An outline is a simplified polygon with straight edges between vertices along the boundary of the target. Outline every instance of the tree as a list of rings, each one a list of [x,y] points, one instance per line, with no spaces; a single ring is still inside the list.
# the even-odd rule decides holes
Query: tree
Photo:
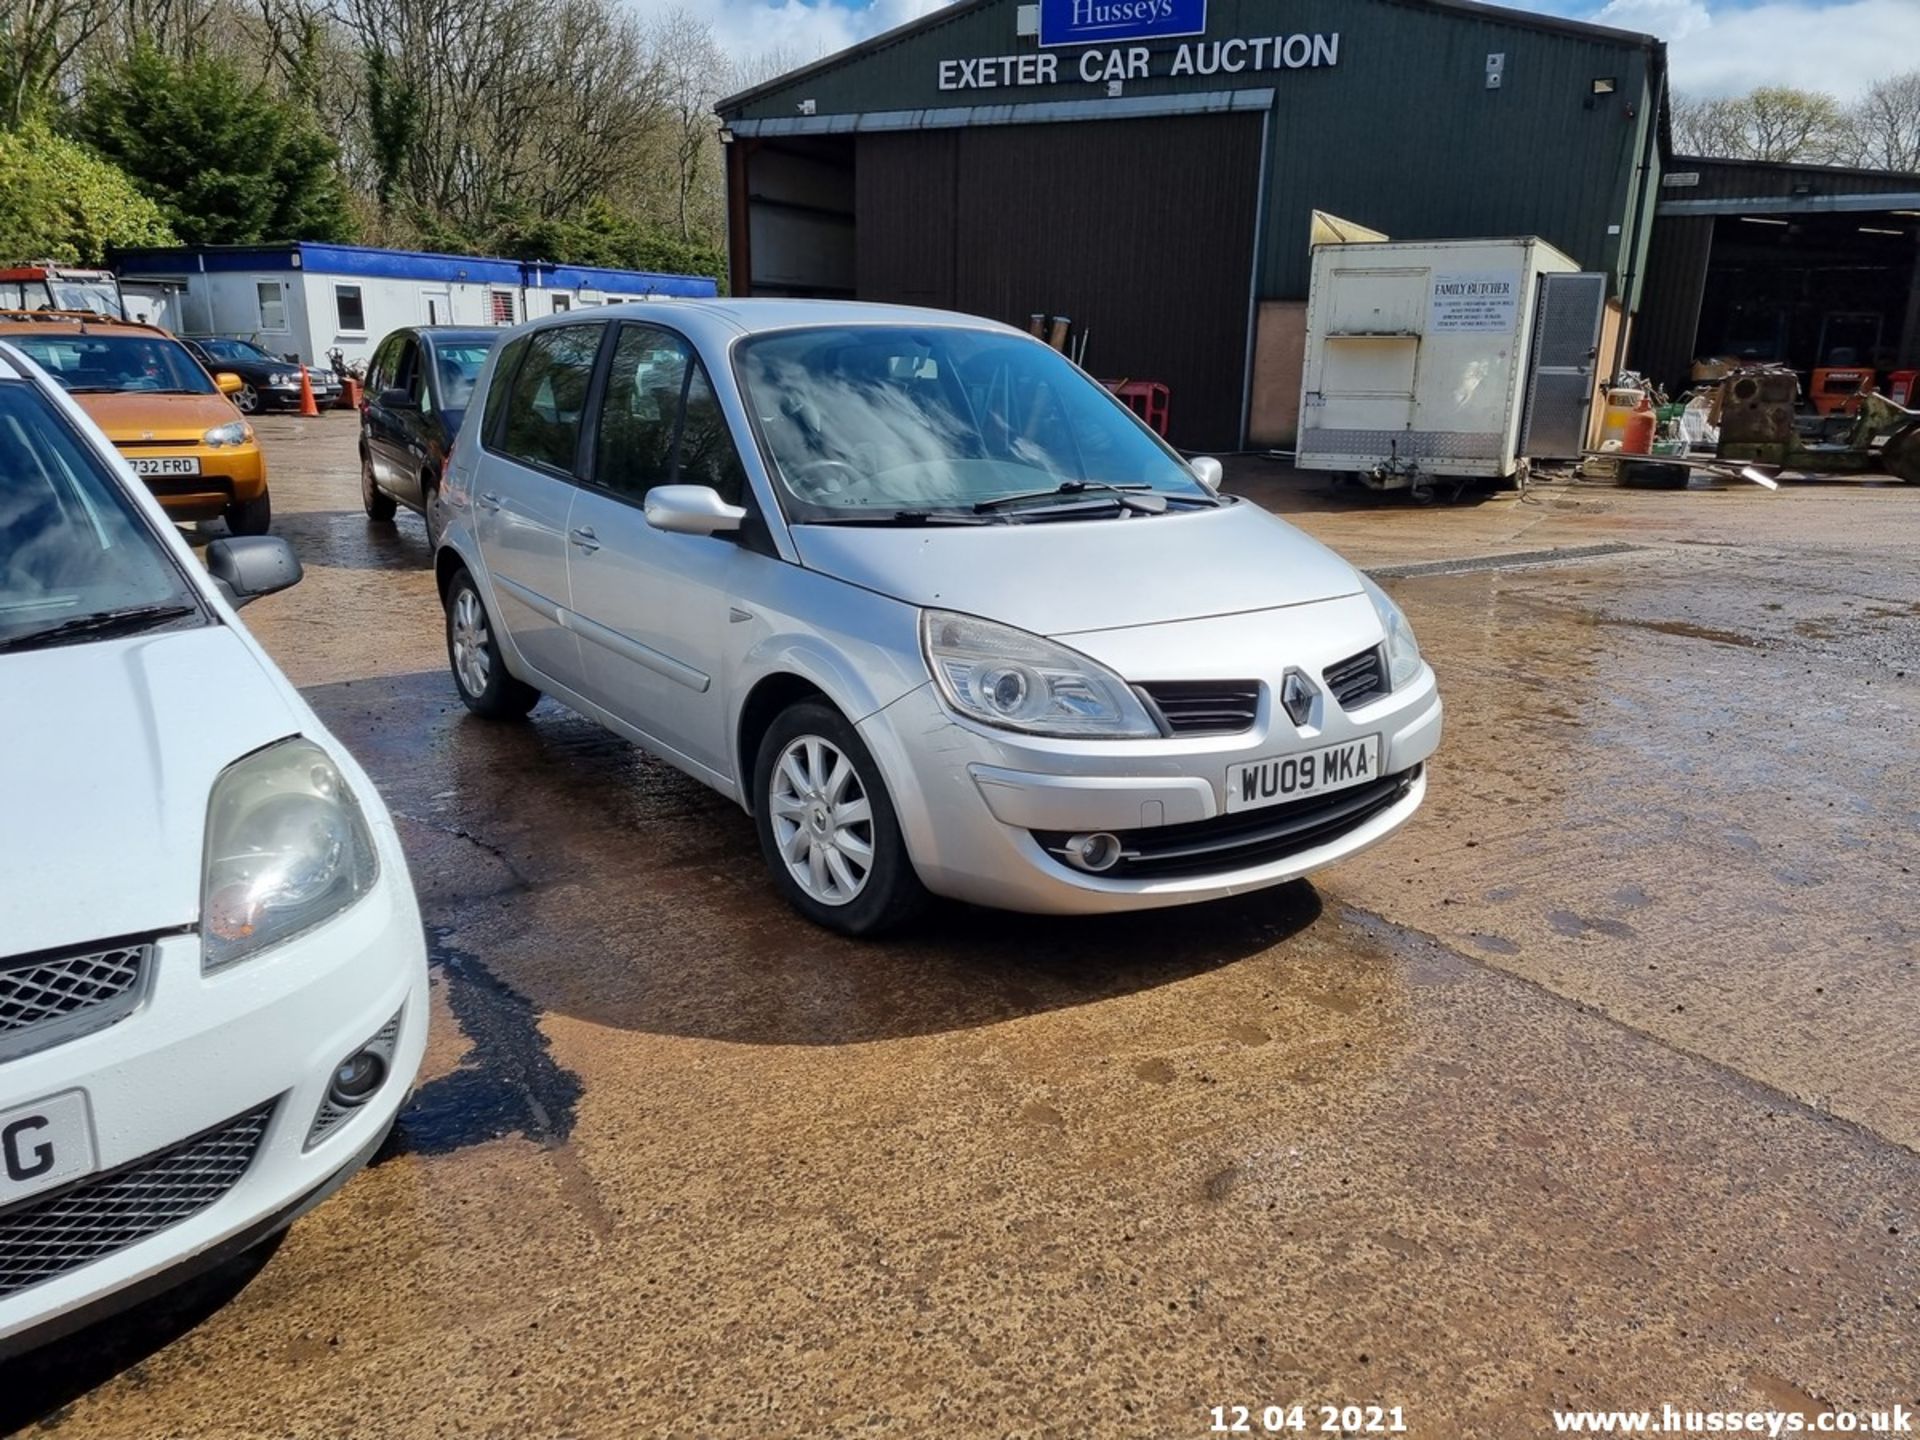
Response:
[[[14,132],[0,131],[0,260],[46,259],[83,264],[102,264],[110,248],[177,244],[177,240],[160,209],[119,169],[75,142],[56,135],[40,122],[31,120]]]
[[[676,171],[675,204],[681,239],[691,237],[690,209],[717,144],[718,121],[713,111],[728,72],[728,64],[709,27],[686,10],[671,11],[654,34],[654,49],[662,68],[666,101],[672,128],[672,150]]]
[[[1908,173],[1920,173],[1920,69],[1876,83],[1848,113],[1848,122],[1854,146],[1853,164]]]
[[[1832,95],[1777,85],[1757,88],[1746,96],[1699,99],[1676,96],[1671,112],[1675,147],[1684,154],[1780,162],[1830,163],[1847,158],[1849,147],[1846,120]]]
[[[52,108],[57,82],[109,19],[106,0],[0,0],[0,122],[11,129],[30,116],[44,114]]]
[[[242,243],[292,239],[339,240],[352,238],[352,222],[336,167],[337,149],[301,108],[246,80],[233,60],[220,55],[176,62],[142,41],[119,68],[92,77],[75,121],[78,134],[130,175],[159,206],[182,239],[191,244]]]

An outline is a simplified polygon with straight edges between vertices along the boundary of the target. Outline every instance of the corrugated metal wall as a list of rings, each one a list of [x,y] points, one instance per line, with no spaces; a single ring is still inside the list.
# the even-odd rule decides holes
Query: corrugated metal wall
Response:
[[[1715,225],[1713,217],[1667,217],[1658,220],[1649,257],[1646,291],[1649,299],[1636,323],[1631,349],[1632,367],[1676,393],[1690,372]]]
[[[1667,167],[1671,177],[1696,176],[1694,183],[1676,186],[1670,182],[1661,189],[1660,200],[1682,202],[1769,197],[1911,193],[1920,188],[1920,176],[1813,165],[1791,165],[1676,156]]]
[[[1087,367],[1104,378],[1160,379],[1171,387],[1170,436],[1183,448],[1223,450],[1239,444],[1262,123],[1258,114],[1222,115],[861,135],[856,150],[856,248],[860,298],[941,306],[1021,324],[1034,312],[1068,316],[1088,338]]]

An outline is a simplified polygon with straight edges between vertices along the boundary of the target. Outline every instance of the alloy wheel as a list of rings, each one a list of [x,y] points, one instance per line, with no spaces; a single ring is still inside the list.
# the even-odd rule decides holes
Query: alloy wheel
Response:
[[[853,761],[829,740],[812,734],[796,737],[781,753],[771,772],[768,801],[775,842],[792,878],[809,897],[827,906],[845,905],[855,899],[867,885],[875,859],[872,807]]]
[[[471,588],[462,588],[454,601],[451,630],[454,669],[459,682],[469,695],[479,697],[486,692],[491,672],[490,639],[486,616],[478,596]]]
[[[235,392],[231,398],[242,413],[251,415],[257,411],[259,403],[258,393],[252,385],[243,383],[239,390]]]

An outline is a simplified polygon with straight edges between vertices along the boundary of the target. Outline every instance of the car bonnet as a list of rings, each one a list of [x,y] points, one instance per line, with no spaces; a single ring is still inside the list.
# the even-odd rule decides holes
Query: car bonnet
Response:
[[[211,786],[226,765],[301,728],[302,718],[245,643],[225,624],[0,655],[0,779],[8,821],[0,829],[0,956],[150,934],[191,924],[198,920],[204,827]]]
[[[974,614],[1049,636],[1163,623],[1317,602],[1361,591],[1357,574],[1347,562],[1296,529],[1247,501],[1218,508],[1108,519],[965,526],[796,525],[792,535],[805,566],[906,603]]]

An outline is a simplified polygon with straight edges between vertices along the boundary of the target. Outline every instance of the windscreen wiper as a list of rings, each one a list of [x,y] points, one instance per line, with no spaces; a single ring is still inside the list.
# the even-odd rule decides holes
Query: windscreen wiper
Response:
[[[983,514],[1028,502],[1067,497],[1087,496],[1093,498],[1110,495],[1125,509],[1138,513],[1162,513],[1168,508],[1167,497],[1145,484],[1116,484],[1100,481],[1068,480],[1053,489],[1009,494],[977,502],[973,507],[974,513]],[[1049,512],[1055,507],[1045,507]]]
[[[158,604],[118,608],[73,618],[47,628],[0,642],[0,651],[26,650],[82,638],[97,639],[138,633],[169,621],[197,614],[197,608],[189,605]]]
[[[891,511],[878,510],[806,519],[794,522],[801,524],[868,526],[953,525],[976,525],[996,523],[991,516],[964,511],[903,509]]]

